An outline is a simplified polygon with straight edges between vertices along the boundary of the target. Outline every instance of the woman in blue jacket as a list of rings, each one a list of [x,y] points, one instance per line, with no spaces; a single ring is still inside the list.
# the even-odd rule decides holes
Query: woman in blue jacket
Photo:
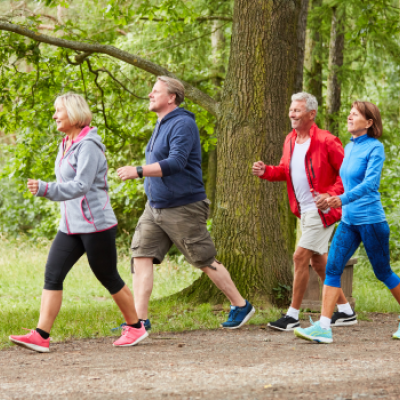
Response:
[[[344,187],[345,193],[339,196],[333,196],[327,199],[328,206],[332,208],[342,207],[343,212],[342,219],[336,232],[329,252],[324,285],[322,311],[320,320],[307,329],[295,329],[295,335],[305,339],[323,343],[329,343],[333,342],[330,324],[337,298],[341,290],[341,276],[347,262],[362,242],[364,246],[377,278],[387,286],[400,304],[400,279],[392,270],[390,266],[389,237],[390,231],[380,199],[379,187],[382,169],[385,158],[383,145],[378,139],[382,134],[382,124],[380,112],[377,106],[368,102],[355,101],[352,106],[348,120],[348,130],[352,136],[350,143],[345,147],[345,157],[340,172]],[[400,340],[400,328],[392,337]]]

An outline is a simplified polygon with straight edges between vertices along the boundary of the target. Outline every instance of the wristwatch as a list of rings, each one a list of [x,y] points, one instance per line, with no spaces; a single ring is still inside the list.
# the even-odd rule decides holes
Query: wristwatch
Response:
[[[140,177],[138,178],[143,178],[143,170],[142,166],[137,166],[136,168],[138,176]]]

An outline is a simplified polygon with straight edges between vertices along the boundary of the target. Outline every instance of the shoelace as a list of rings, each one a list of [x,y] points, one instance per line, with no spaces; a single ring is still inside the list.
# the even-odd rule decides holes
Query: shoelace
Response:
[[[29,337],[32,335],[35,330],[34,329],[30,329],[22,327],[22,329],[29,331],[30,331],[30,334],[26,335]]]
[[[30,331],[30,334],[26,335],[29,337],[37,330],[33,329],[30,329],[22,327],[22,329],[29,331]],[[50,341],[52,341],[52,339],[53,338],[49,337]]]
[[[315,323],[312,319],[310,315],[309,318],[309,319],[312,326],[316,325],[315,324]]]
[[[233,309],[231,309],[229,315],[228,321],[232,321],[236,318],[237,314],[241,311],[237,308]]]
[[[129,330],[129,326],[126,325],[122,327],[122,335],[123,335],[127,334]]]

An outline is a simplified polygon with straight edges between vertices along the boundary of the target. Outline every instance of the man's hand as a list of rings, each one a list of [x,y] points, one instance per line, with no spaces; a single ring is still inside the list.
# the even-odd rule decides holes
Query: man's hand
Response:
[[[138,178],[136,167],[128,166],[124,166],[126,167],[122,167],[117,170],[117,173],[120,179],[121,179],[124,181],[130,179],[134,179]]]
[[[253,175],[260,177],[260,176],[264,175],[266,166],[265,165],[262,161],[258,161],[253,164],[252,171]]]
[[[333,196],[326,200],[328,204],[329,207],[334,208],[338,208],[342,206],[342,202],[339,196]]]
[[[35,196],[39,189],[39,184],[38,180],[28,179],[28,181],[27,186],[30,192]]]
[[[316,203],[317,208],[323,211],[329,208],[327,201],[327,199],[331,197],[328,193],[323,193],[325,194],[321,194],[318,196],[318,200]]]

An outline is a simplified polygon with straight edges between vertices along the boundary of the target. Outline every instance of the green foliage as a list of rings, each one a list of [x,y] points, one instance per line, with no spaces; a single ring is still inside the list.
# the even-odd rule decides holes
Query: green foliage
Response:
[[[380,190],[383,204],[391,230],[390,247],[392,259],[396,260],[400,258],[399,246],[400,242],[400,225],[399,221],[400,207],[399,196],[400,192],[399,169],[400,121],[399,98],[400,76],[399,72],[400,58],[400,38],[398,34],[400,27],[400,12],[399,3],[388,0],[380,0],[372,2],[357,0],[349,2],[344,0],[324,0],[321,6],[312,8],[308,18],[308,28],[317,29],[321,39],[314,51],[314,56],[322,63],[323,99],[326,95],[326,81],[328,74],[328,58],[332,7],[337,7],[345,16],[345,27],[344,64],[339,70],[339,79],[341,83],[342,91],[341,100],[342,104],[341,109],[336,118],[339,123],[339,136],[345,146],[351,137],[347,131],[347,118],[352,102],[356,100],[363,100],[370,101],[378,105],[382,114],[384,130],[382,141],[385,147],[386,159],[383,171]],[[319,106],[319,117],[317,122],[320,126],[324,126],[326,109],[324,103]]]
[[[57,206],[43,199],[34,198],[26,192],[26,178],[39,178],[45,181],[54,181],[54,161],[62,135],[56,131],[52,118],[54,100],[58,94],[72,91],[85,95],[94,116],[92,125],[97,126],[107,148],[109,171],[110,197],[119,222],[119,233],[131,234],[144,207],[145,199],[142,180],[121,182],[115,172],[118,167],[126,165],[139,165],[144,163],[144,150],[156,121],[156,115],[149,112],[147,96],[155,80],[154,76],[107,56],[93,54],[80,64],[75,61],[76,52],[37,43],[12,33],[0,32],[0,128],[6,136],[0,138],[0,231],[12,233],[26,232],[34,235],[52,237],[57,228]],[[71,2],[63,22],[55,23],[55,37],[60,31],[63,39],[86,41],[98,41],[144,57],[167,68],[185,80],[192,83],[212,96],[219,90],[210,78],[212,23],[205,21],[197,22],[197,18],[216,12],[229,17],[231,10],[230,2],[222,1],[217,2],[197,1],[189,3],[184,1],[145,1],[138,3],[117,0]],[[215,147],[214,117],[187,99],[183,106],[196,114],[196,120],[200,130],[206,180],[208,151]],[[39,14],[32,19],[16,17],[14,22],[24,23],[31,29],[43,22]],[[48,1],[44,14],[56,16],[54,7],[66,2]],[[230,36],[230,23],[221,21],[225,34]]]
[[[273,288],[273,297],[275,304],[279,307],[285,307],[289,305],[291,300],[292,291],[292,287],[288,285],[279,283],[277,287]]]

